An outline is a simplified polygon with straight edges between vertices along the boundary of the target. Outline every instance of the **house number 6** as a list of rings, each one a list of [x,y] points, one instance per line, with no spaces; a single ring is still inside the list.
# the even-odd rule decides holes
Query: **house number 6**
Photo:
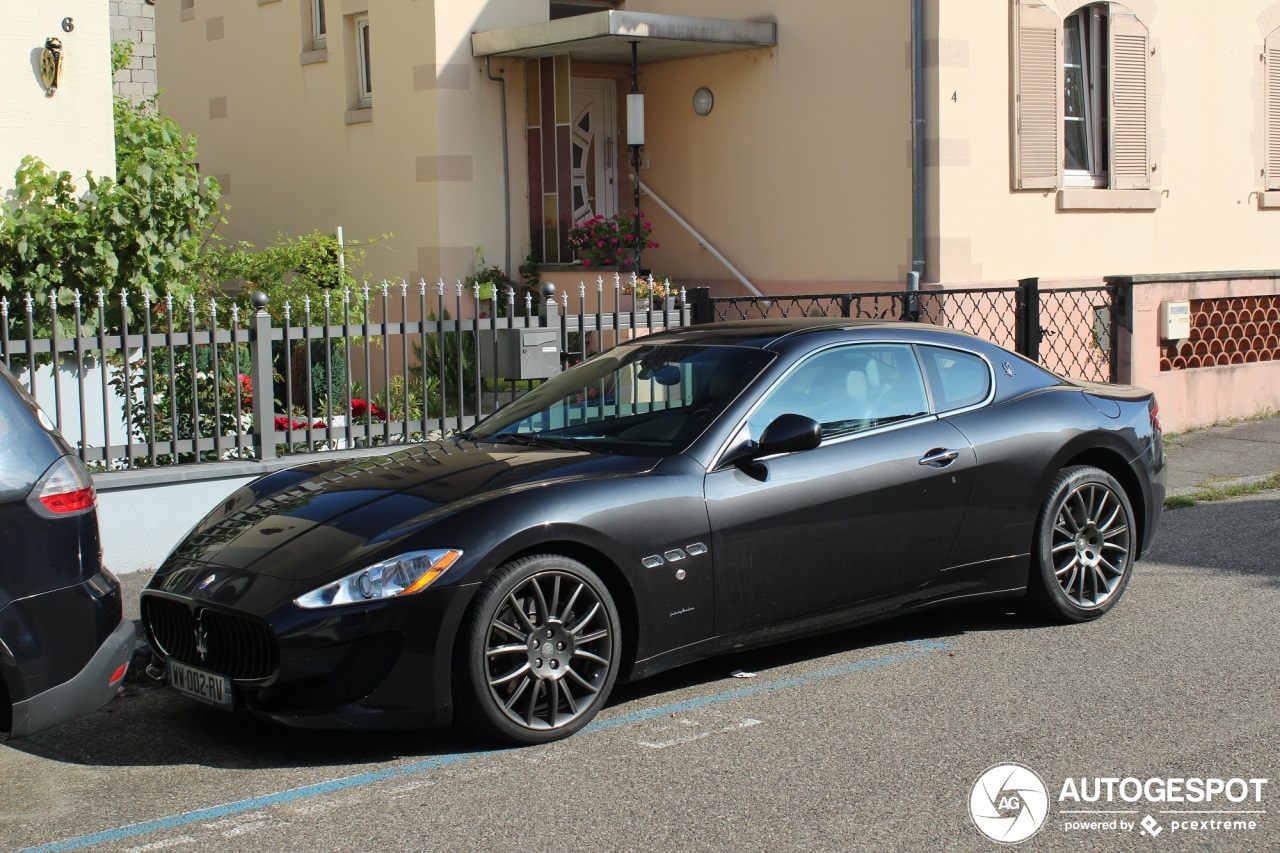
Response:
[[[62,19],[61,26],[64,32],[71,33],[74,29],[74,22],[72,17],[69,16]]]

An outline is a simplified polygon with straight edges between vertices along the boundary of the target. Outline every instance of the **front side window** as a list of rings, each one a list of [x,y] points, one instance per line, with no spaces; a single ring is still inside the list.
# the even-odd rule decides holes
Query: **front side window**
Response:
[[[1068,16],[1064,22],[1063,44],[1064,162],[1064,184],[1068,186],[1094,186],[1103,187],[1107,185],[1109,124],[1107,11],[1105,6],[1087,6]]]
[[[821,425],[823,437],[840,436],[908,419],[928,413],[927,399],[919,366],[911,346],[903,344],[866,344],[831,348],[811,356],[784,377],[765,398],[749,418],[748,423],[752,438],[758,440],[766,427],[779,415],[789,412],[810,417]]]

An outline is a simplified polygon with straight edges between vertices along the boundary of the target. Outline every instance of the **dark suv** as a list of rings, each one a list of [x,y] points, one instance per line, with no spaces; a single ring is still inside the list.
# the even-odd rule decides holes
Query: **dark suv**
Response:
[[[117,578],[102,565],[96,495],[89,473],[48,418],[7,369],[0,365],[0,731],[12,738],[25,736],[96,710],[116,695],[135,647],[135,624],[122,619],[121,591]]]

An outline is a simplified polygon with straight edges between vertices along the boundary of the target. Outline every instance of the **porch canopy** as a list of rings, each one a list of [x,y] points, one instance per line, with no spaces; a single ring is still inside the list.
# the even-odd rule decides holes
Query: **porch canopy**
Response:
[[[646,62],[658,62],[776,45],[776,24],[769,22],[737,21],[708,18],[608,10],[521,26],[472,34],[473,56],[502,56],[536,58],[568,53],[575,61],[628,64],[632,61],[632,42],[638,42],[640,54]]]

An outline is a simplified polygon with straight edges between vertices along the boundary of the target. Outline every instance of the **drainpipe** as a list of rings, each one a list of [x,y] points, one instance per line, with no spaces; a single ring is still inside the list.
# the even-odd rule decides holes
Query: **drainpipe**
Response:
[[[923,0],[912,0],[911,15],[912,158],[912,270],[916,284],[923,278],[925,271],[925,223],[924,208],[925,204],[924,93],[923,54],[924,29]]]
[[[505,77],[496,77],[492,74],[490,66],[490,56],[486,56],[486,74],[489,80],[497,82],[500,87],[501,121],[501,131],[503,155],[504,195],[504,229],[505,259],[504,274],[510,279],[511,265],[511,220],[510,197],[510,179],[505,84]]]

